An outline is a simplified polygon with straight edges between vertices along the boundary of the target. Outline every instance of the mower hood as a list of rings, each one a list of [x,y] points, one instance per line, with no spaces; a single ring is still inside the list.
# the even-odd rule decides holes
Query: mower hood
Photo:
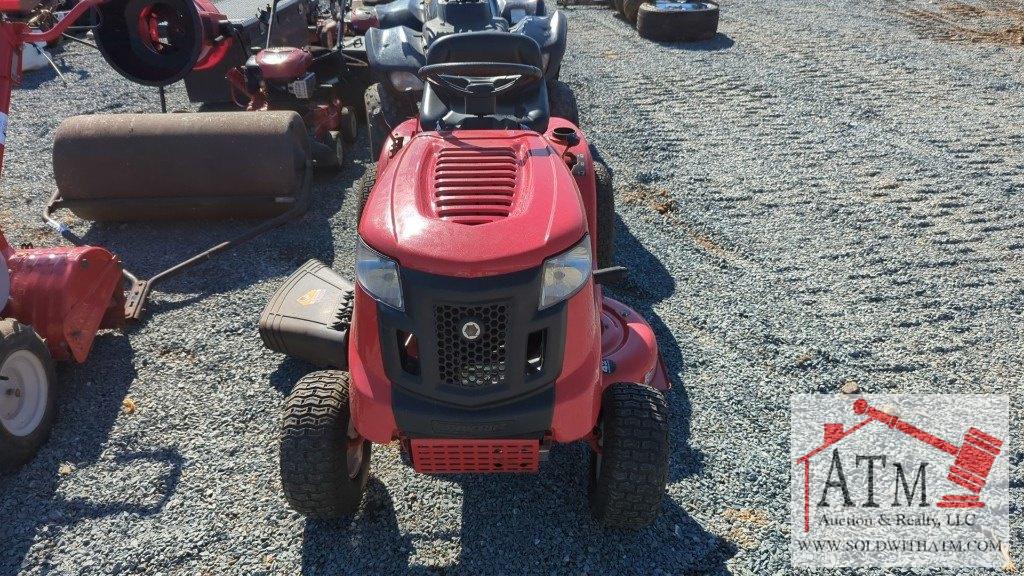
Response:
[[[462,277],[492,276],[538,267],[544,260],[575,245],[587,232],[585,211],[575,180],[558,152],[543,137],[532,131],[486,130],[416,133],[379,172],[377,182],[367,202],[359,228],[360,236],[373,248],[399,262],[403,267],[435,274]]]

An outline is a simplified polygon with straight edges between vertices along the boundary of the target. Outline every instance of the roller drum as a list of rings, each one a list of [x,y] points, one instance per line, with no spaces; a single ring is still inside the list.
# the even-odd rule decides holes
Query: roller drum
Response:
[[[53,169],[59,192],[57,206],[69,209],[81,218],[96,221],[235,218],[259,218],[276,216],[298,206],[304,209],[309,201],[310,147],[308,133],[300,116],[292,111],[169,114],[126,114],[75,116],[64,121],[57,130],[53,151]]]

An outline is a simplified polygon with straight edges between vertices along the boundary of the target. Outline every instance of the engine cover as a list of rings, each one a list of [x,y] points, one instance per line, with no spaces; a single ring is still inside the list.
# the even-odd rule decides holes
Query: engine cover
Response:
[[[398,153],[385,164],[368,199],[359,228],[360,236],[375,250],[399,261],[402,267],[446,276],[463,277],[495,276],[539,267],[544,259],[568,249],[582,238],[587,230],[587,219],[578,186],[564,159],[547,140],[535,132],[504,130],[458,130],[451,132],[422,132],[411,136]]]
[[[292,47],[276,47],[265,49],[256,54],[255,60],[263,78],[268,81],[287,82],[300,78],[309,70],[313,60],[311,55],[308,51]]]

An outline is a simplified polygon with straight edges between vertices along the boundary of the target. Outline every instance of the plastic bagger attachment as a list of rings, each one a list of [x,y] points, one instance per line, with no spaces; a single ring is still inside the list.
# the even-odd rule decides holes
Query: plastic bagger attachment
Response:
[[[267,348],[316,365],[344,370],[348,367],[347,353],[348,337],[353,308],[354,286],[326,265],[316,260],[309,260],[289,277],[271,299],[261,315],[259,326],[261,338]]]

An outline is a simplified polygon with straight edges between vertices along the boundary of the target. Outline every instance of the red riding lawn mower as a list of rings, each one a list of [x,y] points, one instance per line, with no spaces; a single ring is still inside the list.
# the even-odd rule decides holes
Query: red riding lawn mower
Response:
[[[444,36],[432,45],[418,76],[426,83],[419,116],[397,126],[380,154],[374,183],[366,184],[358,232],[355,286],[314,260],[306,264],[279,289],[261,317],[261,334],[268,347],[334,369],[312,373],[299,381],[285,403],[280,443],[280,464],[284,494],[293,508],[310,517],[329,518],[356,511],[367,483],[372,444],[398,441],[415,471],[428,474],[536,472],[553,444],[586,441],[592,449],[589,492],[592,512],[603,525],[638,528],[656,518],[664,491],[669,455],[666,392],[669,386],[652,330],[635,310],[602,295],[601,284],[622,277],[623,268],[594,269],[608,247],[600,218],[601,188],[611,185],[578,128],[566,120],[550,117],[539,44],[529,37],[488,31]]]

